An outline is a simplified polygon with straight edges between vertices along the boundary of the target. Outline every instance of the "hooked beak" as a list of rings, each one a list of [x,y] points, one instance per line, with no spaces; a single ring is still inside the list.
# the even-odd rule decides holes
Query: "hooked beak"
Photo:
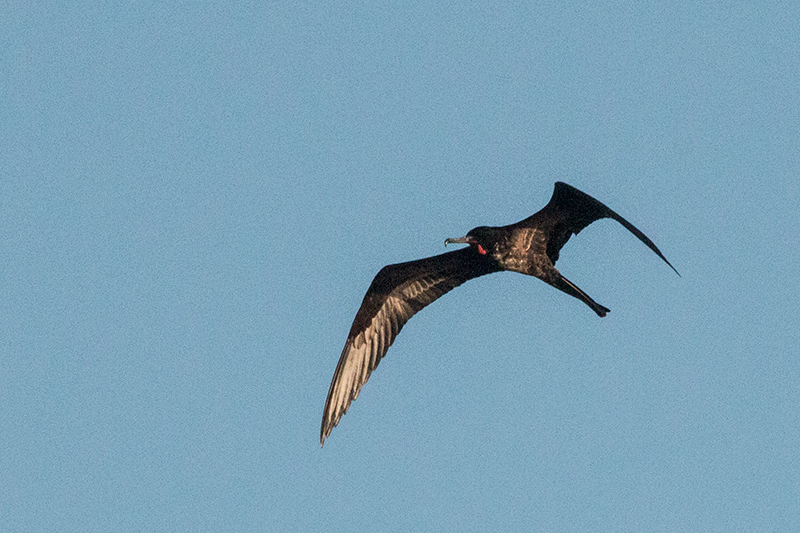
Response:
[[[444,240],[445,247],[449,244],[475,244],[476,242],[473,237],[467,236],[457,238],[448,238]]]

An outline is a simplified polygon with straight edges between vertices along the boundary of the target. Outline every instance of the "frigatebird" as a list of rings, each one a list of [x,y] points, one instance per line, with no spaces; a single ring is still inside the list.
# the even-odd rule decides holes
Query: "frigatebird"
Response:
[[[557,182],[549,202],[542,210],[517,223],[499,227],[480,226],[470,230],[465,237],[445,239],[445,244],[462,243],[469,247],[418,260],[385,266],[375,276],[354,319],[330,386],[323,414],[320,438],[321,446],[345,413],[385,354],[405,323],[416,313],[452,289],[473,278],[500,271],[512,271],[537,277],[556,288],[584,302],[600,317],[604,317],[610,310],[596,302],[554,268],[561,249],[572,235],[576,234],[593,222],[607,217],[616,220],[632,233],[680,275],[651,240],[625,219],[593,197],[563,182]]]

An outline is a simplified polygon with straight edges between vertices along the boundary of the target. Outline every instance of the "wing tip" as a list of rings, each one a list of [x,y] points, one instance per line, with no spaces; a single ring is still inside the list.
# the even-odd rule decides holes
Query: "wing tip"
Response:
[[[323,420],[321,429],[320,434],[320,448],[323,448],[325,440],[329,437],[331,433],[333,428],[338,424],[335,423],[331,424],[331,422],[326,416]]]
[[[666,262],[670,267],[678,276],[682,278],[682,276],[673,265],[672,266],[670,262],[665,260]]]
[[[336,411],[330,411],[330,407],[327,403],[323,416],[320,432],[320,448],[324,447],[325,440],[329,437],[333,430],[338,424],[342,416],[346,413],[346,409],[337,416]]]
[[[670,263],[659,249],[654,244],[651,248],[679,277],[683,277],[681,275],[674,266]],[[649,245],[648,243],[648,247],[650,247]]]

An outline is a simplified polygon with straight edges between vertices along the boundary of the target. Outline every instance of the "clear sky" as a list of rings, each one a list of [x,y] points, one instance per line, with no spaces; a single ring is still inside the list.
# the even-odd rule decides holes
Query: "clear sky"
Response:
[[[0,492],[0,531],[691,531],[800,530],[800,253],[800,3],[786,2],[360,2],[11,2],[0,7]],[[587,228],[564,247],[558,269],[612,313],[601,319],[583,304],[531,277],[504,272],[469,282],[413,317],[322,450],[318,433],[326,392],[353,317],[372,278],[383,265],[442,253],[444,238],[462,236],[473,226],[510,224],[542,208],[560,179],[596,197],[646,232],[682,274],[680,278],[620,225],[606,219]]]

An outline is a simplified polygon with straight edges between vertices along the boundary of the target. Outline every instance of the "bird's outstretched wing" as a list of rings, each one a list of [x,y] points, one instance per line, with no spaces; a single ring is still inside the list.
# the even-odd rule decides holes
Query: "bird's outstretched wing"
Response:
[[[669,262],[657,247],[647,236],[625,219],[602,203],[589,195],[563,182],[556,182],[550,202],[542,210],[515,225],[520,227],[537,226],[549,231],[549,239],[547,245],[547,254],[554,265],[558,258],[560,250],[572,235],[578,233],[593,222],[605,218],[610,218],[617,221],[632,233],[655,253],[680,276],[677,271]]]
[[[386,266],[377,274],[369,288],[356,315],[331,383],[324,410],[320,438],[321,445],[345,413],[404,325],[414,314],[449,291],[468,280],[499,270],[495,264],[470,247],[419,260]]]

